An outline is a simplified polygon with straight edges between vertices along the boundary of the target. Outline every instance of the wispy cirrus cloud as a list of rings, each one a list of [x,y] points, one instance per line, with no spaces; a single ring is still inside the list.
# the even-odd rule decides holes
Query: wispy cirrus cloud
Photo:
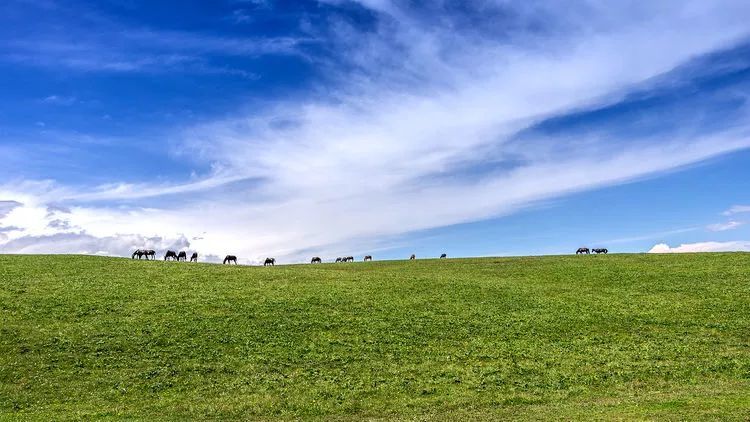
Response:
[[[742,213],[750,213],[750,205],[737,205],[733,206],[728,210],[723,213],[723,215],[728,216],[730,216]]]
[[[718,232],[727,231],[736,229],[744,225],[744,222],[736,221],[730,221],[723,223],[718,223],[707,226],[707,231]]]
[[[700,229],[700,227],[688,227],[684,228],[664,231],[634,236],[606,240],[602,241],[599,241],[598,244],[621,244],[663,238],[674,235],[693,232]]]
[[[77,98],[73,96],[50,95],[40,100],[44,103],[47,104],[67,106],[75,104],[77,100]]]
[[[7,40],[0,50],[0,58],[9,61],[39,66],[60,67],[85,71],[128,72],[137,72],[141,71],[160,72],[174,70],[216,73],[251,73],[240,69],[223,66],[212,65],[207,58],[211,56],[227,56],[302,55],[303,51],[297,46],[310,40],[290,38],[257,39],[221,37],[191,33],[144,30],[125,30],[125,31],[100,34],[79,39],[63,36],[58,37],[17,40]]]
[[[15,30],[4,34],[4,41],[0,46],[0,61],[21,64],[81,71],[112,72],[116,73],[181,71],[186,72],[226,74],[241,76],[258,77],[254,73],[241,67],[217,63],[215,59],[237,57],[251,58],[267,55],[279,55],[305,57],[304,45],[316,42],[310,38],[295,35],[283,36],[244,36],[185,30],[155,29],[149,26],[129,24],[91,10],[82,11],[75,7],[63,7],[55,2],[49,2],[49,7],[43,4],[23,3],[19,7],[34,15],[38,9],[48,12],[52,7],[59,13],[45,15],[49,21],[35,22],[24,22]],[[12,19],[14,14],[8,12],[8,19]],[[11,11],[15,10],[12,5],[6,7]]]
[[[703,1],[667,2],[630,8],[605,2],[543,3],[487,3],[482,12],[460,18],[443,4],[429,9],[438,25],[431,25],[408,4],[384,1],[360,1],[375,15],[374,24],[363,28],[343,19],[332,19],[330,28],[320,30],[334,56],[315,57],[316,64],[331,71],[314,95],[273,101],[265,108],[187,127],[176,136],[189,145],[184,158],[211,165],[212,172],[181,183],[113,183],[93,186],[54,183],[0,186],[0,195],[24,203],[1,221],[27,230],[5,244],[12,245],[73,241],[71,226],[83,229],[85,238],[108,239],[124,235],[127,246],[154,236],[163,239],[191,238],[190,247],[211,255],[236,254],[251,263],[265,256],[301,261],[305,254],[332,255],[359,253],[382,247],[382,239],[413,231],[507,215],[542,200],[651,176],[750,147],[750,128],[742,118],[729,118],[708,130],[701,124],[683,124],[701,110],[664,106],[682,124],[664,128],[657,135],[632,129],[631,117],[612,118],[609,130],[593,130],[582,124],[559,131],[542,130],[545,122],[564,116],[586,115],[626,100],[633,91],[651,93],[653,84],[664,90],[692,74],[679,69],[705,54],[731,48],[746,37],[750,5],[726,0],[721,7],[707,7]],[[205,52],[222,50],[222,54],[253,54],[240,44],[172,37],[166,44],[179,43]],[[49,201],[63,201],[71,212],[50,217],[44,214]],[[507,30],[501,31],[481,19],[484,12],[507,19]],[[148,43],[155,33],[128,34],[134,46]],[[347,7],[347,2],[327,1],[328,7]],[[544,30],[536,30],[539,17],[548,20]],[[121,253],[124,247],[112,246],[112,253]],[[736,113],[747,116],[744,104]]]

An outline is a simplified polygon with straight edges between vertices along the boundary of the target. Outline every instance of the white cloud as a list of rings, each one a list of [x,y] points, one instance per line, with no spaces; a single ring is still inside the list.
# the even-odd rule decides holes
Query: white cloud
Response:
[[[217,258],[229,253],[254,262],[267,256],[302,261],[310,255],[331,256],[368,252],[381,246],[382,239],[412,231],[505,215],[540,200],[653,175],[750,146],[749,127],[736,127],[709,134],[685,124],[679,133],[651,138],[629,134],[517,138],[518,131],[549,117],[617,101],[629,90],[699,55],[729,45],[746,33],[750,6],[736,1],[708,8],[698,1],[643,4],[633,13],[618,5],[616,14],[608,10],[610,3],[586,2],[597,7],[571,7],[556,2],[543,5],[547,15],[566,22],[553,22],[555,28],[580,28],[543,39],[523,32],[499,39],[438,28],[426,28],[393,2],[370,0],[362,4],[394,17],[370,34],[337,24],[338,44],[348,66],[322,63],[341,84],[325,99],[281,101],[262,110],[184,130],[190,159],[212,164],[216,170],[207,177],[177,184],[117,183],[91,188],[46,182],[0,185],[0,196],[24,203],[0,220],[0,224],[23,227],[24,233],[8,233],[5,249],[33,247],[25,242],[39,241],[38,249],[55,248],[50,241],[69,242],[75,249],[124,251],[135,244],[130,237],[114,242],[120,234],[168,239],[196,238],[189,247]],[[70,212],[48,216],[46,204],[53,201],[67,203]],[[198,49],[218,48],[214,43],[193,41]],[[85,238],[65,237],[74,235],[85,229]]]
[[[20,202],[12,200],[0,200],[0,218],[4,217],[14,209],[22,205]]]
[[[128,256],[136,249],[141,248],[152,249],[163,251],[168,249],[175,250],[182,250],[189,249],[190,243],[183,237],[167,239],[158,236],[146,237],[139,235],[126,235],[120,234],[111,236],[99,237],[93,236],[84,232],[79,233],[63,233],[41,236],[21,236],[0,245],[0,252],[5,253],[9,252],[27,254],[45,253],[56,254],[82,254],[120,256]]]
[[[733,230],[745,224],[744,222],[734,221],[727,221],[729,222],[713,224],[706,227],[708,231],[717,232]]]
[[[750,212],[750,206],[746,205],[735,205],[728,210],[723,213],[723,215],[729,216],[741,213],[746,213]]]
[[[708,252],[723,252],[746,251],[750,251],[750,241],[740,241],[718,242],[709,241],[711,242],[704,242],[685,244],[675,247],[671,247],[666,244],[656,244],[648,253],[685,253]]]
[[[77,98],[73,96],[50,95],[42,99],[43,103],[51,104],[55,105],[68,106],[75,104],[77,102]]]
[[[210,57],[255,57],[263,55],[285,55],[304,56],[301,45],[313,41],[307,38],[289,37],[243,37],[217,36],[204,33],[172,30],[152,30],[141,27],[132,28],[92,13],[85,13],[80,22],[63,22],[8,39],[0,47],[0,61],[73,70],[123,73],[134,72],[160,72],[177,71],[218,74],[232,74],[251,77],[258,76],[239,68],[211,64]],[[46,104],[71,105],[78,101],[74,96],[50,95],[40,100]],[[58,26],[66,29],[62,31],[56,30]]]
[[[334,5],[340,5],[348,3],[355,3],[360,5],[363,7],[379,12],[387,14],[393,14],[397,13],[398,9],[396,5],[390,0],[320,0],[320,3],[326,3]]]

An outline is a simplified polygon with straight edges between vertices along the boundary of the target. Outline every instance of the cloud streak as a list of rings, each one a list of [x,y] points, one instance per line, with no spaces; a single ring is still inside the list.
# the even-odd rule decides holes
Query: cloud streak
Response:
[[[730,216],[742,213],[750,213],[750,206],[746,205],[735,205],[728,210],[723,213],[723,215],[728,216]]]
[[[719,232],[733,230],[738,228],[744,225],[744,222],[734,221],[727,221],[729,222],[713,224],[707,226],[707,230],[713,232]]]
[[[106,16],[87,10],[83,12],[73,8],[65,13],[41,14],[52,20],[38,26],[33,22],[23,22],[22,29],[6,34],[0,49],[0,60],[11,63],[88,72],[126,73],[145,72],[156,73],[180,71],[184,72],[226,74],[254,78],[258,76],[242,68],[223,64],[217,64],[215,58],[251,58],[270,55],[305,57],[304,45],[316,42],[312,38],[294,35],[286,36],[239,36],[219,35],[207,32],[154,29],[147,26],[128,25]],[[76,100],[58,96],[50,96],[44,100],[51,104],[61,104],[68,105]]]

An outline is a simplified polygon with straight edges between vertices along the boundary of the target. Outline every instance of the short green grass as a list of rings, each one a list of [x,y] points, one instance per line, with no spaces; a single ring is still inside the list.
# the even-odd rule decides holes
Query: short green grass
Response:
[[[0,419],[19,420],[111,419],[380,420],[617,419],[750,419],[750,254],[697,254],[693,255],[628,255],[430,260],[263,267],[229,266],[74,256],[0,256]]]

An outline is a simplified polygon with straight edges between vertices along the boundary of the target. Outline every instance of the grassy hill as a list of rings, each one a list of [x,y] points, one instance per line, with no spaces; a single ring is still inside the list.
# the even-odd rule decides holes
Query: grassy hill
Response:
[[[228,266],[74,256],[0,256],[0,419],[146,418],[151,419],[213,418],[218,419],[485,419],[669,418],[674,419],[750,419],[750,254],[697,254],[693,255],[629,255],[462,259],[261,267]]]

